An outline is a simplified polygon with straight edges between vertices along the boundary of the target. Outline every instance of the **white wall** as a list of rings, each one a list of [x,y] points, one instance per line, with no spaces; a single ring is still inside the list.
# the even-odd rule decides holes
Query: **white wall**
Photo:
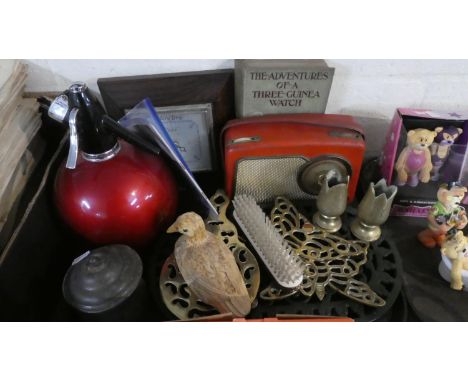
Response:
[[[234,60],[138,60],[130,60],[126,59],[120,60],[106,59],[98,60],[94,59],[60,60],[42,60],[24,60],[30,66],[30,74],[26,90],[31,92],[42,91],[52,91],[65,89],[73,81],[82,81],[87,83],[91,89],[98,91],[96,82],[99,77],[106,77],[123,76],[177,72],[231,68],[234,64]]]
[[[328,64],[336,68],[334,79],[326,113],[346,113],[360,117],[367,133],[367,142],[371,151],[379,151],[383,143],[384,133],[396,107],[428,108],[443,111],[468,111],[468,60],[327,60]],[[26,60],[30,68],[30,73],[27,83],[27,91],[33,92],[50,91],[59,91],[66,88],[73,81],[85,81],[93,90],[97,90],[96,80],[101,77],[105,77],[217,69],[233,67],[234,60],[96,60]]]

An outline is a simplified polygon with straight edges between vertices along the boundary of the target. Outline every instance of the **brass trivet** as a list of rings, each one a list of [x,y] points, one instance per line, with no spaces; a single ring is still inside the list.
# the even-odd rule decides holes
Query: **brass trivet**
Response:
[[[254,302],[258,292],[260,281],[260,276],[259,267],[256,258],[240,240],[237,230],[234,224],[227,219],[226,212],[230,202],[226,195],[223,191],[218,190],[210,200],[217,210],[219,215],[219,221],[215,222],[208,222],[207,227],[211,232],[220,237],[233,253],[243,278],[252,302]],[[159,284],[163,301],[170,312],[180,319],[189,319],[194,317],[215,314],[218,312],[213,307],[198,300],[190,290],[179,271],[173,253],[166,260],[161,271]]]
[[[300,294],[310,298],[315,294],[321,301],[324,297],[328,286],[347,297],[356,301],[370,306],[377,307],[385,305],[385,301],[380,297],[366,284],[353,278],[360,272],[360,267],[367,262],[367,252],[369,244],[363,241],[355,240],[347,240],[336,235],[328,233],[319,229],[313,225],[301,214],[297,210],[291,202],[285,198],[279,197],[275,200],[275,205],[271,213],[271,221],[286,241],[295,249],[297,254],[306,264],[302,286],[294,290],[286,290],[270,285],[259,294],[261,298],[267,300],[277,300]]]

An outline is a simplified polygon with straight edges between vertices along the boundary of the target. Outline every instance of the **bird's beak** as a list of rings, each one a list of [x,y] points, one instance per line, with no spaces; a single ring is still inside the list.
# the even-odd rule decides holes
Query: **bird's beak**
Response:
[[[173,224],[168,228],[166,232],[169,233],[174,233],[178,232],[177,226],[175,223]]]

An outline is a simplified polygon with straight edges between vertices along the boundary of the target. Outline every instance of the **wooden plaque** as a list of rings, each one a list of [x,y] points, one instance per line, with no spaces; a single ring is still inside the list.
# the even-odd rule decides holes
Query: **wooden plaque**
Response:
[[[220,154],[219,141],[220,131],[227,121],[235,117],[234,94],[234,71],[231,69],[221,70],[177,73],[108,78],[102,78],[97,81],[103,101],[109,115],[115,119],[121,118],[127,110],[132,108],[146,97],[150,99],[156,109],[186,105],[211,105],[213,128],[210,139],[212,147],[213,161],[219,163]]]

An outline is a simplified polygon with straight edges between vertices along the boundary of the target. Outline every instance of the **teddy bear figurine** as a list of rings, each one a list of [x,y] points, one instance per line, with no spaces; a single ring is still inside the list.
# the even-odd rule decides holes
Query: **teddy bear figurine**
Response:
[[[439,181],[439,172],[441,168],[444,164],[450,152],[451,146],[455,143],[456,139],[460,136],[463,131],[463,129],[452,126],[448,126],[444,127],[438,127],[434,130],[437,134],[430,148],[432,157],[431,158],[433,167],[431,173],[431,181]]]
[[[463,278],[466,280],[468,271],[468,238],[464,236],[463,232],[461,231],[454,230],[450,238],[445,241],[441,248],[442,260],[439,266],[439,272],[443,278],[450,282],[450,287],[455,290],[462,290],[464,286]]]
[[[412,187],[416,187],[419,183],[419,181],[425,183],[429,182],[432,168],[431,153],[429,148],[433,142],[437,134],[435,131],[431,131],[426,129],[418,128],[407,132],[407,144],[400,154],[398,159],[395,165],[395,169],[397,173],[397,183],[399,187],[407,184]]]
[[[440,184],[437,194],[438,201],[434,204],[428,214],[428,228],[422,231],[418,234],[418,238],[421,243],[428,248],[432,248],[437,245],[441,246],[446,239],[447,233],[453,229],[462,229],[467,225],[468,221],[465,210],[460,204],[463,198],[468,189],[457,182],[450,182],[449,184]]]

